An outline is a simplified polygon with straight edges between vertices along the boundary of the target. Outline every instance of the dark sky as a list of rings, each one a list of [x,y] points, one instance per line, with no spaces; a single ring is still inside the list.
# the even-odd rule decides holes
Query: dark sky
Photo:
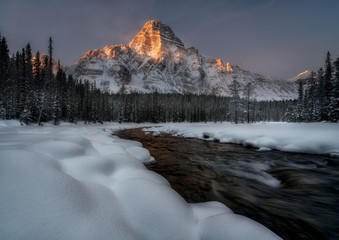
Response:
[[[10,49],[14,51],[20,49],[30,42],[34,51],[47,52],[48,39],[51,35],[54,41],[55,57],[61,60],[62,65],[69,65],[75,62],[87,51],[91,49],[101,48],[107,45],[128,43],[141,28],[146,21],[153,19],[157,19],[169,25],[187,47],[195,46],[204,57],[221,58],[224,62],[229,61],[233,65],[239,65],[244,69],[280,78],[289,78],[307,69],[316,70],[324,64],[324,60],[327,50],[331,52],[333,60],[339,56],[339,0],[202,0],[125,0],[121,1],[105,0],[0,0],[0,32],[8,41]]]

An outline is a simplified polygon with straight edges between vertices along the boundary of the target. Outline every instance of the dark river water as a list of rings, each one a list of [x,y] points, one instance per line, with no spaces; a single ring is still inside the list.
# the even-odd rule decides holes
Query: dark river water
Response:
[[[253,148],[245,148],[239,145],[221,143],[176,137],[166,134],[155,136],[150,133],[146,133],[140,129],[129,129],[113,133],[121,138],[139,141],[150,151],[156,162],[147,166],[151,170],[155,171],[167,179],[173,188],[188,202],[193,203],[207,201],[220,201],[237,213],[248,217],[266,226],[284,239],[339,239],[339,159],[318,155],[288,153],[277,151],[266,151],[260,152]]]

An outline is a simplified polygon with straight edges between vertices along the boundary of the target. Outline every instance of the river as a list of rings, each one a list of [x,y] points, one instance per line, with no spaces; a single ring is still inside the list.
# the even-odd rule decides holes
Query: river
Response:
[[[144,132],[141,128],[121,130],[113,134],[121,138],[139,141],[150,151],[156,162],[147,166],[151,170],[157,172],[168,180],[173,188],[188,202],[193,203],[207,201],[220,201],[237,213],[248,217],[266,226],[284,239],[339,239],[339,168],[338,159],[318,155],[289,153],[277,151],[259,151],[253,148],[246,148],[240,145],[229,144],[176,137],[166,134],[155,136],[148,132]]]

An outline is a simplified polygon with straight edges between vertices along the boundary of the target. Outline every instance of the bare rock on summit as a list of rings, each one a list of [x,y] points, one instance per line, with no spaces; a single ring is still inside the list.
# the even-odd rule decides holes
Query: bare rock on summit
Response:
[[[141,30],[128,45],[130,48],[139,54],[155,58],[159,58],[162,54],[166,54],[170,51],[174,51],[178,49],[184,49],[184,45],[178,37],[174,33],[169,26],[157,20],[151,20],[146,23]]]
[[[68,73],[78,80],[87,80],[91,82],[96,82],[96,86],[108,88],[112,92],[119,92],[123,91],[127,93],[133,92],[150,93],[155,91],[159,93],[181,93],[208,94],[222,96],[230,96],[230,91],[229,86],[235,78],[243,87],[250,82],[255,86],[254,95],[258,100],[283,99],[290,99],[296,97],[295,83],[283,80],[278,80],[258,74],[243,70],[239,67],[231,65],[229,62],[225,63],[220,59],[211,59],[200,55],[198,50],[194,48],[185,48],[183,43],[175,34],[169,26],[157,20],[151,20],[146,23],[139,32],[128,45],[118,45],[106,46],[102,49],[90,50],[74,65]]]

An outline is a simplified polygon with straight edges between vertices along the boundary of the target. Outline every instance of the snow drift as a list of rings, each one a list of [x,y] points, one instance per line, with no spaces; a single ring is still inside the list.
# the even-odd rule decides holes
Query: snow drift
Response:
[[[139,143],[111,137],[109,129],[115,129],[117,125],[91,126],[81,126],[67,125],[56,127],[17,126],[16,123],[3,121],[0,126],[0,239],[119,239],[262,239],[280,239],[276,235],[261,225],[245,217],[237,215],[221,203],[215,202],[189,204],[170,188],[169,184],[163,177],[146,169],[143,164],[154,160]]]

